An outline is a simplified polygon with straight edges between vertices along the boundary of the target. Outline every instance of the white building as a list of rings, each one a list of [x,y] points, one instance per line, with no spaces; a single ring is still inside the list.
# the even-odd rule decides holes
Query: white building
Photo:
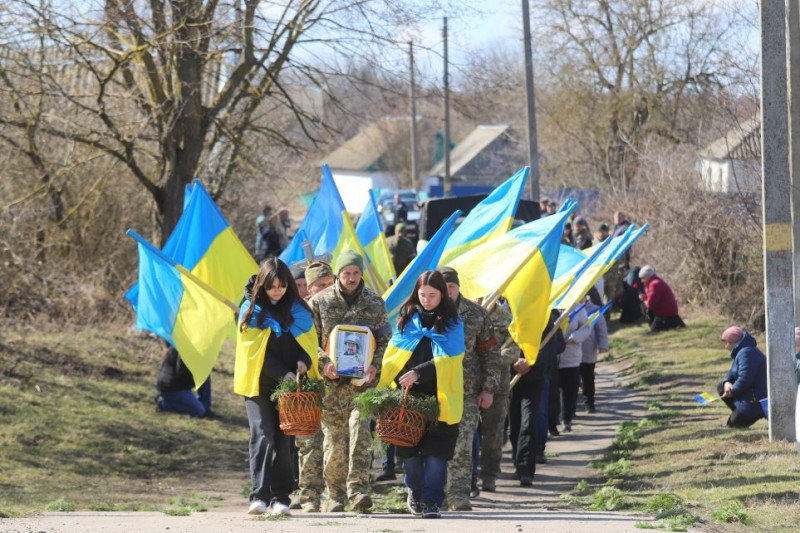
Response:
[[[710,191],[729,194],[749,194],[761,192],[761,131],[759,114],[728,131],[725,136],[712,142],[700,152],[700,164],[703,183],[706,189]]]

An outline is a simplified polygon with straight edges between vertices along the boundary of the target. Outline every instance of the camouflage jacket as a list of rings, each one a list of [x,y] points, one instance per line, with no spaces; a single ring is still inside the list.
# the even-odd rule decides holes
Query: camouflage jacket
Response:
[[[509,311],[499,304],[495,304],[490,315],[499,344],[501,352],[500,382],[506,384],[506,389],[497,393],[504,394],[510,393],[507,386],[510,382],[511,377],[510,372],[510,367],[516,362],[520,355],[520,349],[513,341],[507,328],[513,319]]]
[[[316,330],[319,337],[319,346],[326,351],[329,337],[334,327],[343,324],[349,324],[369,327],[375,337],[376,347],[372,364],[380,371],[382,358],[392,333],[391,328],[388,323],[388,313],[384,302],[381,297],[363,285],[353,304],[349,305],[342,294],[337,280],[334,285],[314,295],[308,302],[313,311]],[[319,357],[320,372],[330,360],[326,354]]]
[[[463,362],[463,375],[465,399],[471,396],[477,401],[478,394],[485,391],[496,395],[507,388],[507,383],[501,382],[501,365],[500,346],[497,339],[492,322],[487,312],[478,304],[460,296],[458,300],[458,311],[463,323],[465,336],[465,354]]]

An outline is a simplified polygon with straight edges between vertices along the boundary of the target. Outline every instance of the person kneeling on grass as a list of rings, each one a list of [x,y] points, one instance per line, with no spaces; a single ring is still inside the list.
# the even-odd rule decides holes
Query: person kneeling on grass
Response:
[[[756,341],[751,335],[740,328],[734,326],[727,329],[722,333],[721,340],[726,349],[730,350],[732,361],[731,368],[717,388],[721,398],[732,412],[726,423],[727,427],[747,428],[764,416],[760,401],[767,397],[767,364],[765,355],[756,347]]]

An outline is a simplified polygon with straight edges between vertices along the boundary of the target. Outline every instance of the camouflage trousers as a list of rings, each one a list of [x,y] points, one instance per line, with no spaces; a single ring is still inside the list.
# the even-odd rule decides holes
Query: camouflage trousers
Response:
[[[480,474],[481,480],[495,480],[501,472],[500,466],[502,457],[502,451],[505,422],[508,412],[510,397],[506,394],[494,396],[492,405],[487,409],[481,409],[481,441]]]
[[[370,485],[369,480],[371,468],[371,446],[372,442],[369,419],[362,419],[358,410],[354,408],[352,399],[364,390],[346,384],[328,386],[324,400],[324,408],[322,414],[322,428],[324,435],[324,464],[323,475],[329,498],[338,502],[344,503],[359,493],[368,494]]]
[[[324,491],[325,486],[323,476],[323,432],[320,430],[312,436],[296,438],[296,444],[298,449],[299,461],[299,489],[300,503],[319,503],[320,497]]]
[[[480,410],[477,403],[477,397],[465,397],[462,418],[459,425],[459,432],[454,453],[454,458],[448,463],[448,480],[446,493],[448,504],[452,506],[462,503],[468,503],[471,488],[472,472],[472,449],[474,433],[478,426],[480,414]]]

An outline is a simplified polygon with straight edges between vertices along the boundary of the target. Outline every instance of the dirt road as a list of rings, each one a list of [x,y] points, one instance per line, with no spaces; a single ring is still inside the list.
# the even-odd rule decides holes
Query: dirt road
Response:
[[[549,459],[549,464],[538,466],[533,487],[523,488],[513,479],[509,450],[504,457],[503,474],[494,493],[484,493],[472,500],[474,511],[460,513],[446,512],[440,520],[426,520],[406,514],[382,514],[356,515],[348,513],[322,514],[304,514],[298,511],[292,517],[280,520],[265,520],[246,515],[246,503],[235,486],[220,492],[229,494],[221,505],[206,512],[179,517],[149,512],[126,513],[77,512],[71,513],[45,513],[36,517],[20,519],[0,519],[0,533],[107,533],[156,532],[183,533],[248,533],[261,528],[274,532],[307,533],[313,531],[357,533],[361,532],[456,531],[460,533],[498,533],[532,531],[546,531],[550,533],[641,533],[641,529],[635,528],[637,522],[649,520],[649,516],[627,513],[591,512],[571,509],[560,496],[573,489],[577,482],[592,475],[588,465],[592,458],[601,456],[613,439],[619,422],[637,419],[644,409],[644,401],[628,388],[620,387],[616,379],[618,369],[609,364],[597,364],[598,372],[597,413],[589,415],[580,413],[573,425],[573,432],[554,438],[548,444],[548,453],[558,455]]]

